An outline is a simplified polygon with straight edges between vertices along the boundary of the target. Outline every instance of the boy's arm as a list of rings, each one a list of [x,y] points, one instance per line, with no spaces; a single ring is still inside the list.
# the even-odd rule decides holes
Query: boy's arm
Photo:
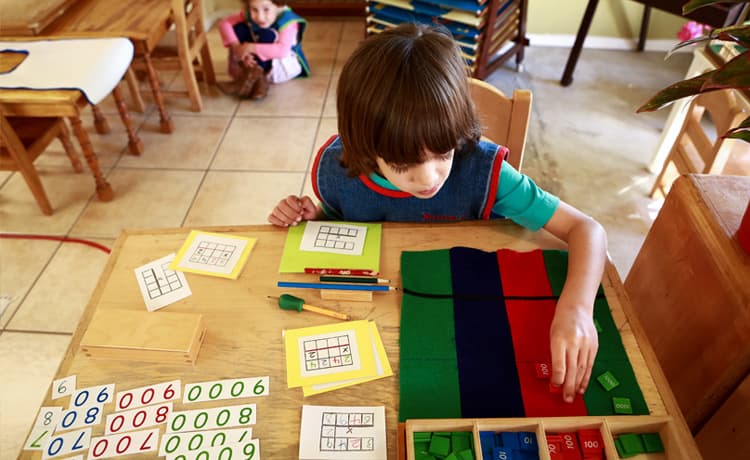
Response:
[[[552,366],[552,384],[563,386],[563,397],[568,402],[572,402],[576,392],[583,394],[589,382],[594,361],[598,347],[598,337],[593,321],[593,306],[602,277],[606,256],[607,241],[605,231],[599,223],[575,208],[561,201],[557,209],[544,227],[548,231],[568,244],[569,255],[567,277],[557,304],[550,331]]]

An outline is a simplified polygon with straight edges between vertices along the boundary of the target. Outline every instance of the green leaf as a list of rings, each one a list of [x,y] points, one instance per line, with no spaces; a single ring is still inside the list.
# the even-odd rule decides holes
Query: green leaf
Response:
[[[702,7],[714,4],[725,3],[747,3],[746,0],[692,0],[683,5],[683,15],[690,13]]]
[[[676,100],[681,98],[698,94],[705,91],[703,87],[706,82],[717,70],[713,70],[703,74],[687,80],[677,82],[663,89],[650,98],[647,102],[637,109],[637,113],[657,110],[668,105]]]
[[[732,26],[714,29],[710,34],[714,38],[723,41],[735,42],[746,47],[750,44],[750,26],[746,25],[738,25],[736,26]]]
[[[729,129],[722,137],[725,138],[732,138],[742,140],[746,142],[750,142],[750,115],[737,126],[737,127]]]
[[[726,138],[738,139],[749,143],[750,143],[750,130],[741,130],[739,131],[731,132],[731,134],[728,133],[723,136]]]
[[[731,88],[744,89],[750,89],[750,51],[746,51],[732,59],[713,71],[711,76],[706,79],[701,89],[701,91]]]

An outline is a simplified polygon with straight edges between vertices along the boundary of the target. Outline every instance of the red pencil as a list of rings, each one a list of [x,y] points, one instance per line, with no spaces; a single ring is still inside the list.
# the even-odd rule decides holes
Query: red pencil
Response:
[[[353,269],[346,269],[324,268],[305,268],[304,272],[308,274],[331,275],[340,275],[363,276],[377,276],[378,272],[373,270]]]

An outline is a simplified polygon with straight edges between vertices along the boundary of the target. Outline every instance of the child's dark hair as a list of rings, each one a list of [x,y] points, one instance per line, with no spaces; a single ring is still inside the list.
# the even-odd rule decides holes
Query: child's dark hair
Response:
[[[278,7],[283,7],[287,5],[288,1],[286,0],[270,0],[271,2],[272,3]],[[243,3],[249,7],[251,0],[243,0]]]
[[[445,28],[414,24],[403,24],[395,28],[370,37],[360,44],[344,66],[338,83],[337,96],[338,128],[343,148],[342,164],[347,167],[350,177],[377,171],[376,156],[390,164],[405,165],[417,164],[424,161],[424,149],[436,154],[474,146],[481,136],[481,128],[469,93],[467,68],[456,44]]]

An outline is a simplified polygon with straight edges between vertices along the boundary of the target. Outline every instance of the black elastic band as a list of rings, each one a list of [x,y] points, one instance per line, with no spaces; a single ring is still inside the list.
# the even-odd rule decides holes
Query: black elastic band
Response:
[[[490,301],[513,300],[558,300],[560,296],[489,296],[486,295],[470,296],[465,295],[457,296],[450,294],[437,294],[417,292],[403,287],[402,291],[406,294],[424,298],[445,299],[458,299],[468,301]],[[597,294],[596,299],[606,299],[606,296],[602,294]]]

